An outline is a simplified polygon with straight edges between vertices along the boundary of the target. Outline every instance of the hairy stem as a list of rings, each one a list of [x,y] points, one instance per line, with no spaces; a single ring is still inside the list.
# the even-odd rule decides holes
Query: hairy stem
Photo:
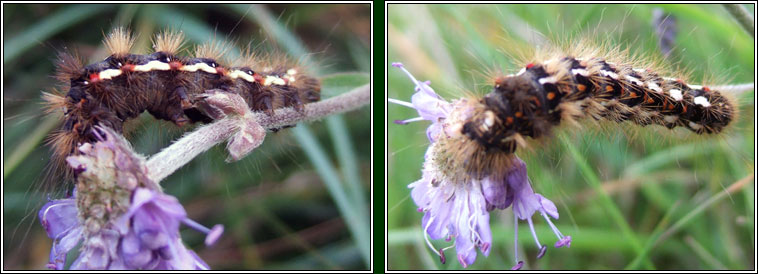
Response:
[[[732,94],[738,95],[750,90],[754,90],[754,83],[742,83],[744,84],[725,85],[721,86],[717,86],[711,87],[714,89],[720,91],[734,93]]]
[[[146,164],[148,168],[148,177],[154,181],[159,182],[190,161],[199,154],[226,140],[239,130],[239,117],[227,117],[201,127],[192,132],[187,134],[160,152],[149,158]],[[370,102],[370,85],[364,85],[348,92],[325,100],[305,105],[303,111],[299,112],[292,108],[277,109],[271,117],[261,113],[254,113],[253,118],[263,127],[267,129],[280,128],[287,125],[291,125],[301,122],[308,122],[317,120],[329,115],[354,110]]]

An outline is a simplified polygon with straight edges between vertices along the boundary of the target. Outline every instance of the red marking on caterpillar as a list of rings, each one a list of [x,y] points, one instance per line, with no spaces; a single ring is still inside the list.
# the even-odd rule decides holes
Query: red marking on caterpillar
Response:
[[[296,66],[271,60],[255,59],[251,53],[233,66],[224,65],[217,58],[222,55],[222,49],[212,46],[199,46],[194,57],[181,56],[177,53],[183,42],[182,33],[166,32],[157,35],[154,41],[155,53],[143,55],[129,53],[133,41],[128,32],[122,29],[116,29],[106,38],[105,43],[111,54],[105,60],[85,66],[66,53],[61,53],[57,77],[68,84],[63,95],[49,95],[44,97],[52,111],[62,111],[64,115],[63,127],[50,138],[57,161],[61,161],[68,155],[76,152],[76,147],[83,143],[94,142],[98,133],[94,131],[96,125],[106,126],[122,133],[124,122],[146,111],[156,118],[170,121],[179,126],[189,123],[213,121],[213,112],[204,107],[202,95],[208,91],[237,93],[242,96],[253,111],[261,111],[271,116],[276,108],[293,107],[301,111],[303,104],[320,100],[320,84],[318,80],[304,74]]]

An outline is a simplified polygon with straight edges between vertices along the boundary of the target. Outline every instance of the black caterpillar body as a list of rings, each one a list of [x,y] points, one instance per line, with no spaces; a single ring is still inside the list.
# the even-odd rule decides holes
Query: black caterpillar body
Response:
[[[689,85],[678,79],[663,77],[650,70],[634,68],[630,65],[612,63],[600,58],[585,58],[566,57],[547,61],[540,64],[530,63],[517,74],[496,79],[494,89],[479,101],[483,109],[463,124],[462,132],[486,148],[510,153],[515,152],[520,135],[538,138],[546,134],[563,120],[585,117],[591,117],[597,120],[605,119],[617,122],[630,121],[642,126],[657,124],[668,128],[685,127],[699,134],[719,133],[733,120],[736,113],[735,105],[721,93],[704,86]]]
[[[158,119],[167,120],[181,126],[187,123],[208,122],[213,120],[201,106],[202,94],[209,90],[236,93],[243,97],[253,111],[262,111],[271,115],[276,108],[293,107],[301,111],[303,104],[320,100],[320,84],[317,79],[304,75],[296,67],[277,60],[260,61],[248,56],[237,66],[230,67],[220,64],[217,60],[221,54],[215,49],[198,50],[195,57],[187,57],[176,54],[183,38],[182,33],[162,33],[156,37],[154,54],[142,55],[127,53],[133,41],[125,30],[117,29],[105,41],[112,55],[100,62],[84,66],[72,55],[62,54],[59,63],[58,78],[69,83],[64,88],[65,96],[49,94],[44,96],[53,111],[63,110],[64,116],[63,127],[50,139],[55,151],[55,157],[59,161],[76,152],[77,145],[95,142],[98,133],[94,131],[96,125],[106,126],[122,133],[124,122],[137,116],[146,111]]]

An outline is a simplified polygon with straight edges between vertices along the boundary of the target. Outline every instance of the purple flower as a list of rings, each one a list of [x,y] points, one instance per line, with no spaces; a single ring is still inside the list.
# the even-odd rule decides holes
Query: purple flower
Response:
[[[50,260],[47,267],[51,269],[61,270],[64,266],[67,253],[79,243],[82,237],[82,229],[77,214],[75,193],[73,198],[54,200],[50,201],[42,207],[38,214],[39,218],[49,237],[53,239],[53,243],[50,254]]]
[[[195,255],[189,253],[181,242],[178,231],[180,223],[186,218],[186,212],[175,197],[138,187],[134,193],[129,211],[116,222],[116,229],[124,236],[119,251],[124,265],[129,269],[165,269],[169,270],[190,269],[208,269],[207,265]]]
[[[79,255],[69,268],[80,270],[129,270],[134,269],[157,270],[204,270],[210,268],[195,253],[184,246],[179,235],[179,224],[183,223],[206,234],[205,245],[212,245],[223,232],[223,226],[217,225],[209,229],[187,218],[187,213],[175,197],[162,193],[157,185],[148,179],[143,160],[132,152],[125,140],[106,128],[99,128],[100,132],[95,133],[100,141],[93,145],[85,144],[78,148],[83,154],[66,158],[69,164],[80,171],[77,176],[77,187],[72,198],[49,201],[39,212],[39,218],[49,237],[54,240],[48,267],[52,269],[64,269],[66,254],[82,241]]]
[[[440,123],[447,116],[451,109],[451,104],[447,102],[434,92],[434,90],[429,86],[431,83],[430,81],[420,82],[415,79],[403,66],[401,63],[393,63],[392,65],[401,69],[409,76],[416,86],[416,92],[411,99],[411,103],[409,103],[394,99],[389,99],[390,102],[399,104],[416,109],[419,113],[420,117],[399,121],[394,121],[399,124],[405,124],[416,121],[428,120],[433,122],[427,130],[427,136],[431,143],[437,134],[441,128]]]
[[[413,96],[413,105],[392,98],[390,102],[408,106],[416,109],[424,120],[431,120],[433,123],[427,131],[428,137],[432,143],[425,154],[425,160],[421,179],[409,185],[411,196],[418,207],[418,211],[423,212],[422,227],[428,245],[440,258],[443,263],[446,261],[445,250],[455,247],[458,261],[464,268],[474,263],[478,248],[484,256],[488,256],[492,242],[492,234],[489,224],[489,212],[495,209],[504,209],[511,206],[514,213],[515,237],[517,247],[518,219],[526,220],[539,251],[537,258],[544,256],[547,246],[541,244],[535,232],[532,217],[536,213],[542,215],[554,232],[558,239],[554,247],[570,246],[571,236],[565,236],[555,227],[550,218],[558,219],[557,209],[553,202],[534,192],[529,180],[525,163],[513,154],[510,163],[503,175],[486,175],[481,178],[474,176],[458,176],[449,172],[461,172],[466,171],[449,166],[445,166],[435,159],[438,154],[447,154],[437,143],[442,138],[467,138],[458,134],[460,121],[472,114],[464,98],[449,104],[438,97],[427,83],[418,82],[398,62],[392,65],[401,68],[416,84],[416,92]],[[437,250],[426,236],[436,239],[456,240],[453,245]],[[513,269],[520,269],[523,265],[516,252],[516,264]]]

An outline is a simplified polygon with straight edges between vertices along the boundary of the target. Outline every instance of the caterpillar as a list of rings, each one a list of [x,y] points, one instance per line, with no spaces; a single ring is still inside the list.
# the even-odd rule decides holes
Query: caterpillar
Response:
[[[737,110],[734,103],[720,92],[705,86],[684,83],[682,79],[663,76],[649,68],[636,68],[632,65],[607,61],[604,57],[590,56],[566,56],[537,63],[529,63],[516,74],[499,77],[495,80],[493,90],[476,102],[476,113],[463,122],[462,133],[475,140],[486,149],[494,149],[510,153],[514,152],[521,136],[536,138],[546,135],[552,127],[569,120],[585,117],[616,122],[630,121],[641,126],[657,124],[667,128],[684,127],[698,134],[715,134],[720,132],[733,120]]]
[[[127,29],[117,27],[106,38],[104,43],[110,54],[105,60],[84,66],[73,54],[60,53],[56,78],[68,84],[61,93],[45,93],[44,98],[47,102],[49,111],[63,111],[64,121],[60,130],[54,134],[51,143],[54,150],[54,158],[60,161],[68,155],[76,152],[76,147],[83,143],[95,142],[97,133],[93,131],[95,126],[101,124],[122,133],[124,123],[146,111],[158,119],[170,121],[179,126],[199,122],[212,122],[214,115],[211,109],[203,108],[202,95],[207,91],[220,91],[240,94],[253,111],[262,111],[270,116],[276,108],[291,107],[301,111],[303,104],[320,100],[320,85],[318,80],[303,73],[302,69],[293,64],[284,63],[282,58],[261,58],[249,50],[231,66],[222,63],[223,47],[212,43],[196,46],[194,57],[182,56],[179,52],[184,42],[184,33],[168,30],[157,34],[153,40],[154,53],[144,55],[129,53],[134,41]]]

